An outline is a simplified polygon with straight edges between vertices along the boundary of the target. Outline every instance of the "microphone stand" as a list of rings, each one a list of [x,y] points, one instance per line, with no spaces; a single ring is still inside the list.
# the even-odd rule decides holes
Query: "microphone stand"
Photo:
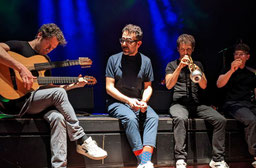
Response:
[[[216,54],[222,54],[222,59],[223,63],[222,67],[223,66],[222,68],[225,68],[226,66],[226,53],[229,48],[225,48],[221,50]]]

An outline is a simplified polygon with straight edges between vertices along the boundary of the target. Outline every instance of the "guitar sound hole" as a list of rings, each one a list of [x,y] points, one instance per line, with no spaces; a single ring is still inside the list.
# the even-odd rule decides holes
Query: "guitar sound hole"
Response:
[[[34,76],[38,77],[39,75],[38,71],[34,70],[31,71],[31,72],[33,76]]]

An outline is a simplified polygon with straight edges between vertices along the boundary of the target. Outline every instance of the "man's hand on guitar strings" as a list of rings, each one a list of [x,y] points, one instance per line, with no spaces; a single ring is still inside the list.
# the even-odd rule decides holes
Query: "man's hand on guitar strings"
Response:
[[[21,77],[21,80],[22,78],[24,84],[24,88],[27,88],[25,89],[30,90],[33,84],[34,79],[36,79],[36,77],[34,77],[30,71],[24,66],[22,65],[19,71],[19,73]]]
[[[78,76],[78,82],[77,82],[74,84],[76,88],[77,87],[83,87],[89,82],[87,80],[83,78],[81,74]]]

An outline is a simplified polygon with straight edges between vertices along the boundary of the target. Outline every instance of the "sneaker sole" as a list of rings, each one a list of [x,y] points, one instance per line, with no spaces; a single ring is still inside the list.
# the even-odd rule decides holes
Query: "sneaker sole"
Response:
[[[101,160],[107,157],[107,155],[99,157],[94,157],[85,152],[84,151],[82,147],[83,146],[77,146],[77,151],[78,153],[87,157],[93,160]]]

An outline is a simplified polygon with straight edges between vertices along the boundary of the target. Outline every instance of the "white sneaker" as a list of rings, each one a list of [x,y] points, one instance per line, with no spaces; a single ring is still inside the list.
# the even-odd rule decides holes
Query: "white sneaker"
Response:
[[[210,167],[213,168],[229,168],[228,164],[224,161],[224,160],[220,162],[216,162],[212,160],[211,161],[209,164]]]
[[[139,164],[137,168],[154,168],[153,163],[150,161],[146,162],[148,163],[143,164]]]
[[[256,159],[253,163],[252,161],[252,166],[255,168],[256,168]]]
[[[97,144],[94,140],[93,141],[91,137],[90,137],[86,139],[82,145],[77,144],[77,152],[91,159],[95,160],[99,160],[103,159],[107,157],[107,152],[101,148],[97,146]]]
[[[187,164],[186,163],[183,159],[178,159],[180,160],[177,160],[176,164],[176,168],[186,168]]]

